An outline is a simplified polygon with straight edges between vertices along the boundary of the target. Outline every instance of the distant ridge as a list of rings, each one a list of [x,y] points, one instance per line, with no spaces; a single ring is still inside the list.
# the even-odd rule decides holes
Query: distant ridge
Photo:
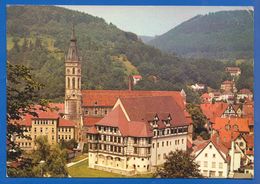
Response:
[[[148,42],[147,43],[169,53],[176,53],[185,57],[202,58],[202,57],[218,59],[226,59],[249,58],[253,58],[253,11],[249,10],[237,10],[235,11],[222,11],[205,15],[200,15],[196,16],[165,33]]]

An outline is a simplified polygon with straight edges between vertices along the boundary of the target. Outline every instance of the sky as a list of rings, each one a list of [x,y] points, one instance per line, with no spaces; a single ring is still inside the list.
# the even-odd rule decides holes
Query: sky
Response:
[[[90,14],[94,16],[101,17],[108,23],[112,23],[122,30],[132,32],[138,35],[153,36],[160,35],[168,31],[183,22],[199,14],[204,15],[210,12],[214,12],[226,10],[248,10],[253,8],[244,6],[245,7],[219,6],[60,6],[62,7],[83,12]]]

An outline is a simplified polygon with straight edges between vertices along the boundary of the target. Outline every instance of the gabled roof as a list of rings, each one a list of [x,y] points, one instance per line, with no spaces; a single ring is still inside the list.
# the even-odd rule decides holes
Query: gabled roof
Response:
[[[133,121],[128,121],[120,105],[119,105],[116,107],[102,119],[94,125],[98,126],[98,125],[115,127],[119,128],[120,133],[124,136],[143,137],[152,137],[153,135],[148,123],[147,122]]]
[[[215,133],[210,140],[206,140],[201,142],[200,144],[196,145],[193,151],[194,153],[199,152],[196,156],[195,158],[198,157],[209,144],[212,143],[213,145],[219,153],[224,160],[227,161],[228,161],[228,155],[229,149],[222,143],[221,139],[219,139]]]
[[[114,127],[118,127],[122,135],[127,135],[128,131],[128,121],[125,115],[120,106],[118,106],[115,108],[102,119],[95,124],[96,125],[109,126]]]
[[[113,107],[118,99],[119,98],[131,97],[152,96],[169,96],[173,97],[180,107],[185,108],[184,101],[183,97],[179,91],[151,91],[131,90],[133,91],[127,90],[82,90],[82,105],[85,106],[104,106]]]
[[[231,142],[237,138],[240,134],[240,133],[232,128],[229,130],[228,130],[224,128],[220,129],[219,128],[218,133],[220,138],[222,142],[223,145],[224,143],[225,147],[230,148],[231,148]]]
[[[172,126],[182,126],[189,125],[189,124],[186,119],[186,115],[182,109],[172,97],[168,96],[155,96],[153,97],[138,97],[121,98],[120,100],[127,114],[131,121],[143,121],[147,122],[153,120],[153,118],[156,114],[159,118],[159,120],[166,120],[170,114],[172,121],[171,119]]]
[[[209,120],[213,121],[215,117],[221,117],[221,116],[225,111],[229,105],[228,103],[220,102],[216,102],[213,104],[200,104],[200,107],[203,113]]]

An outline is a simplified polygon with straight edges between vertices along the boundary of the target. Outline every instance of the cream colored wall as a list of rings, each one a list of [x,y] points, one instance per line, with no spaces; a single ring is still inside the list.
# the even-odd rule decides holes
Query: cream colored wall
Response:
[[[35,143],[34,142],[38,136],[47,136],[48,142],[51,144],[55,144],[57,141],[57,120],[51,120],[45,119],[47,120],[42,120],[36,119],[38,120],[32,120],[32,124],[31,135],[33,143]]]
[[[15,141],[20,147],[21,149],[26,150],[32,150],[33,146],[33,141],[31,139],[23,138],[16,136]],[[26,136],[31,137],[31,127],[23,127],[23,130],[25,130],[23,134]]]
[[[66,141],[70,140],[75,138],[75,131],[74,127],[59,127],[58,130],[58,135],[57,140],[59,143],[62,139]]]
[[[217,178],[219,177],[223,178],[227,178],[228,174],[228,165],[224,160],[220,154],[217,150],[212,143],[209,143],[205,149],[200,153],[201,150],[195,153],[196,157],[195,159],[196,163],[200,166],[199,169],[201,173],[204,177],[210,177],[210,171],[215,171],[215,176],[213,176]],[[218,172],[222,172],[223,173],[221,177]],[[213,156],[215,153],[215,157]],[[214,168],[214,164],[215,162],[215,166]],[[221,167],[222,164],[222,169]],[[210,147],[211,145],[211,149]]]
[[[152,144],[152,151],[151,158],[152,166],[160,165],[164,163],[165,161],[164,155],[168,155],[171,151],[182,150],[186,151],[187,147],[187,144],[188,134],[183,134],[185,135],[172,135],[168,136],[160,137],[157,139],[153,139]],[[168,141],[168,146],[167,144]]]
[[[57,120],[49,120],[45,119],[47,120],[32,120],[32,127],[27,127],[25,128],[29,131],[28,132],[24,132],[24,135],[31,137],[31,140],[24,138],[22,138],[16,137],[16,143],[24,150],[30,150],[35,149],[35,140],[40,136],[47,136],[47,141],[48,139],[49,144],[55,144],[60,141],[59,137],[58,137],[60,134],[60,138],[64,137],[64,140],[69,140],[75,138],[75,128],[73,127],[63,127],[64,132],[60,131],[63,129],[61,127],[57,128]],[[67,128],[67,132],[65,131]]]

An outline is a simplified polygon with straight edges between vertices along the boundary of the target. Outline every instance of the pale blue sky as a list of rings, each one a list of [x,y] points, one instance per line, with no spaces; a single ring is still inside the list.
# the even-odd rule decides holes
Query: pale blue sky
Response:
[[[139,35],[143,35],[150,36],[160,35],[168,31],[179,24],[199,14],[203,15],[211,12],[215,12],[225,10],[239,10],[244,9],[248,10],[253,8],[251,7],[232,7],[224,6],[226,7],[214,6],[61,6],[69,9],[76,10],[90,14],[94,16],[101,17],[108,23],[112,22],[115,25],[122,30],[127,31],[133,32]]]

